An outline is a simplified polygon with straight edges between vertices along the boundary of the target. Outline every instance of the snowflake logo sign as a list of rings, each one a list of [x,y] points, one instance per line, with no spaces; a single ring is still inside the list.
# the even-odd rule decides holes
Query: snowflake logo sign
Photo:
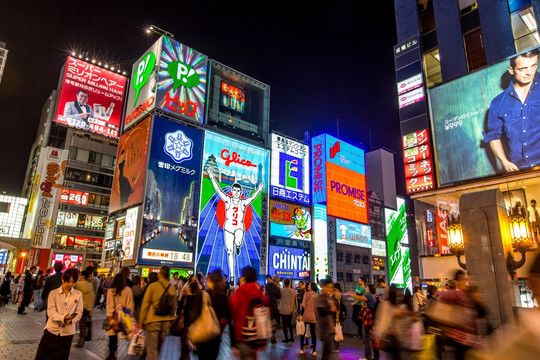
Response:
[[[193,141],[185,135],[182,131],[178,130],[178,131],[166,134],[165,137],[164,152],[170,156],[176,163],[180,163],[186,160],[190,160],[192,157]]]

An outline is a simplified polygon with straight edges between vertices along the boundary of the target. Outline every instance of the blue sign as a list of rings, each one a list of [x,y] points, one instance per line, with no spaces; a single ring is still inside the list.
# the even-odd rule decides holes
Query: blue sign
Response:
[[[0,252],[0,264],[4,264],[6,261],[7,255],[6,257],[7,253],[3,252]]]
[[[371,248],[372,246],[371,228],[370,226],[352,222],[339,219],[336,219],[337,242],[339,243],[367,248]]]
[[[303,279],[304,278],[309,277],[309,272],[311,260],[309,251],[304,249],[275,246],[269,246],[268,255],[269,262],[268,269],[268,274],[271,276],[277,275],[283,278]]]
[[[351,145],[328,134],[323,134],[326,142],[326,161],[358,173],[365,175],[365,168],[364,151],[357,147]]]

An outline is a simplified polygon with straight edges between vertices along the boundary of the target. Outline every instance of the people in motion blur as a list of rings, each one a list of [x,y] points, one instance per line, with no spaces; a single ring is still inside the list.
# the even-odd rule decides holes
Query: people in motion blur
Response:
[[[86,269],[80,273],[80,277],[79,281],[75,285],[75,289],[81,292],[83,297],[83,311],[82,316],[79,323],[79,340],[75,346],[82,348],[85,343],[88,328],[89,317],[91,316],[94,306],[95,302],[95,298],[94,285],[88,280],[91,275]]]
[[[281,291],[281,298],[279,306],[279,312],[282,318],[283,329],[284,339],[281,341],[285,343],[290,342],[294,342],[293,331],[292,319],[297,306],[297,298],[295,293],[292,287],[292,283],[290,279],[284,279],[284,287]],[[288,332],[291,336],[289,338]]]
[[[338,309],[337,302],[333,296],[334,292],[334,284],[331,278],[328,277],[322,281],[323,286],[321,292],[316,299],[317,322],[319,334],[323,344],[322,360],[325,360],[330,358],[332,351],[335,330],[336,318],[336,313]],[[317,355],[314,351],[313,355]]]
[[[108,290],[106,309],[106,313],[109,325],[108,333],[109,341],[109,355],[107,360],[116,360],[116,353],[118,345],[118,334],[123,332],[123,327],[119,317],[122,306],[126,308],[133,313],[134,311],[134,304],[132,291],[125,283],[125,277],[120,273],[114,276],[111,286]]]
[[[307,285],[307,291],[304,295],[300,311],[300,316],[299,320],[304,322],[305,326],[305,333],[300,336],[300,354],[306,354],[304,347],[309,347],[308,343],[304,343],[306,337],[306,333],[309,331],[312,341],[311,349],[313,357],[317,355],[316,349],[317,341],[316,325],[317,321],[316,302],[315,300],[318,292],[318,288],[316,283],[312,282]]]

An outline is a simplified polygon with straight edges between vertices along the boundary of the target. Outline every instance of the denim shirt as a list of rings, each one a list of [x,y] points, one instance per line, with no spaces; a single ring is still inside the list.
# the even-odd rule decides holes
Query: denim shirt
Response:
[[[514,82],[511,82],[507,89],[492,100],[489,112],[487,126],[488,130],[484,137],[484,142],[489,143],[490,141],[500,139],[503,133],[505,133],[510,151],[509,160],[521,169],[526,169],[535,166],[540,165],[540,87],[539,85],[540,75],[536,73],[528,94],[523,104],[514,89]]]

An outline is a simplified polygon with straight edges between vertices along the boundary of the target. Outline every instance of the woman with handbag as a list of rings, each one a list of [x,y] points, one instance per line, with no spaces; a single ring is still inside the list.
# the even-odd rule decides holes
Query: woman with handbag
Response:
[[[317,296],[318,288],[316,283],[313,282],[308,285],[308,291],[304,295],[301,310],[301,318],[300,320],[304,322],[306,326],[306,332],[308,331],[307,327],[309,326],[309,331],[311,335],[312,341],[312,355],[317,356],[316,347],[317,340],[316,335],[316,321],[317,323],[315,300]],[[305,354],[304,345],[305,335],[301,335],[300,340],[300,354]]]
[[[338,303],[338,310],[336,313],[336,330],[334,339],[333,348],[332,352],[339,352],[339,343],[343,340],[343,336],[342,327],[345,321],[347,314],[346,308],[342,300],[342,291],[340,283],[334,283],[334,297]]]
[[[190,360],[190,348],[188,336],[189,326],[197,319],[201,312],[203,304],[203,294],[196,279],[192,277],[186,288],[186,293],[179,305],[179,308],[177,312],[183,319],[184,328],[183,329],[180,341],[181,345],[181,355],[180,360]]]
[[[123,327],[119,315],[122,306],[128,309],[133,313],[134,311],[134,303],[132,291],[125,283],[125,277],[121,274],[117,274],[113,279],[110,287],[107,292],[107,296],[106,311],[107,317],[104,322],[103,328],[108,331],[109,341],[109,355],[106,360],[115,360],[118,343],[118,333],[123,331]]]
[[[282,318],[284,338],[285,339],[281,341],[285,343],[294,342],[292,321],[294,312],[296,308],[297,303],[296,302],[297,298],[295,293],[291,286],[292,284],[290,279],[284,279],[284,287],[281,291],[281,300],[279,306],[279,312]],[[289,339],[287,335],[289,329],[290,335]]]

